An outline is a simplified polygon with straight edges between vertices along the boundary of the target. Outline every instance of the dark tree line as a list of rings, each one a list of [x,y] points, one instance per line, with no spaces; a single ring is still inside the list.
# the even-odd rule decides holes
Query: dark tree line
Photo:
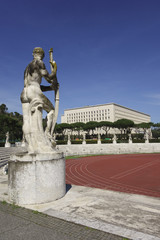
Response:
[[[1,104],[0,107],[0,141],[3,142],[5,141],[6,137],[6,133],[9,132],[10,136],[10,142],[21,141],[22,137],[22,127],[23,119],[22,115],[17,112],[10,112],[9,114],[7,106],[5,104]]]
[[[137,135],[140,139],[144,137],[144,134],[143,134],[138,133],[138,129],[142,129],[145,134],[146,129],[153,127],[153,131],[157,125],[151,122],[147,123],[133,124],[135,123],[131,120],[125,119],[120,119],[114,122],[104,121],[98,122],[92,121],[85,123],[79,122],[70,124],[66,123],[57,124],[55,128],[55,133],[60,134],[64,138],[68,129],[71,133],[71,135],[73,131],[77,131],[77,136],[80,135],[80,130],[86,131],[89,136],[90,131],[91,132],[94,133],[94,130],[97,129],[103,129],[105,133],[103,137],[112,137],[108,133],[111,128],[119,129],[121,133],[120,135],[119,133],[119,138],[127,138],[129,133],[131,133],[132,128],[133,128],[137,129]],[[134,137],[136,137],[136,134],[134,134]],[[159,130],[160,128],[160,123],[159,125]],[[155,130],[156,132],[157,130],[157,129]]]

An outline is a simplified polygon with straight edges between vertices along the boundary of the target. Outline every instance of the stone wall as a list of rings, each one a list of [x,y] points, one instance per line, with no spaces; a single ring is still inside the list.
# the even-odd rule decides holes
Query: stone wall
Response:
[[[160,143],[134,143],[130,144],[126,143],[120,143],[114,144],[110,143],[112,144],[88,144],[82,145],[82,144],[62,145],[58,145],[57,148],[58,149],[61,151],[63,151],[65,156],[78,155],[98,154],[118,154],[137,153],[160,153]]]

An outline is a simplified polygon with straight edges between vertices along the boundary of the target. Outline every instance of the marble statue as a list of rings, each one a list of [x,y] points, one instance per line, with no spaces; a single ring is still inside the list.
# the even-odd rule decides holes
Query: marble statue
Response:
[[[84,144],[85,146],[86,142],[86,132],[82,132],[84,133],[81,135],[83,135],[83,139],[82,144]]]
[[[43,61],[45,54],[42,48],[36,47],[33,51],[33,59],[26,68],[24,74],[24,88],[21,94],[21,98],[23,113],[23,131],[24,137],[28,145],[28,153],[37,153],[55,151],[55,142],[53,138],[53,133],[57,118],[58,113],[59,93],[59,86],[56,75],[57,71],[57,66],[55,61],[53,61],[52,48],[50,51],[50,56],[51,74],[49,74],[47,70]],[[52,102],[42,93],[46,91],[55,91],[55,109]],[[42,121],[42,112],[44,109],[47,113],[47,126],[44,132]],[[41,85],[42,77],[51,85],[49,86],[45,86]]]
[[[131,133],[128,134],[129,140],[130,145],[132,142],[132,137]]]
[[[101,136],[99,132],[98,134],[98,139],[97,144],[101,144]]]
[[[145,143],[149,143],[149,130],[147,128],[146,131],[144,135]]]
[[[114,134],[112,140],[114,145],[115,144],[117,143],[117,137],[115,133]]]
[[[59,100],[59,86],[56,75],[57,69],[57,64],[53,61],[52,48],[50,51],[50,56],[51,74],[49,74],[43,62],[44,52],[42,48],[38,47],[33,50],[33,59],[26,68],[24,74],[24,88],[21,95],[21,99],[23,112],[23,141],[25,144],[28,151],[18,152],[14,155],[11,156],[8,162],[8,197],[9,201],[18,205],[33,204],[40,204],[54,201],[64,196],[66,192],[65,169],[65,160],[63,152],[56,150],[54,135],[53,133],[56,122],[58,112]],[[45,91],[55,91],[55,102],[54,107],[50,100],[44,95]],[[47,113],[47,125],[45,129],[43,129],[42,112],[44,109]],[[42,77],[51,85],[45,86],[41,85]]]
[[[7,132],[6,135],[6,143],[10,142],[9,141],[9,132]]]
[[[71,135],[68,131],[68,136],[67,145],[71,145]]]
[[[9,132],[6,133],[6,138],[5,147],[10,147],[11,145],[9,142]]]

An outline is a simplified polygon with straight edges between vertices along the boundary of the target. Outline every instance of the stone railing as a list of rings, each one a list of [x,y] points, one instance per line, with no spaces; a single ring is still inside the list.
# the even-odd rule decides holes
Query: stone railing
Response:
[[[100,154],[123,154],[142,153],[160,153],[160,143],[131,143],[133,144],[125,143],[118,143],[116,144],[110,143],[106,144],[79,144],[61,145],[57,145],[57,149],[64,152],[64,155],[67,156],[75,155],[76,156],[81,155]]]

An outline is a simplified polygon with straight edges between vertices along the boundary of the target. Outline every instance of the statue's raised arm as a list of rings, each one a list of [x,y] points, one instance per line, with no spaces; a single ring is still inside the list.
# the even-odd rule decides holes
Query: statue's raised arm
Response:
[[[28,144],[28,150],[30,153],[47,152],[53,151],[55,148],[55,143],[53,139],[53,133],[58,114],[59,96],[59,86],[56,75],[57,71],[57,66],[53,58],[50,57],[51,70],[51,74],[49,74],[44,64],[43,59],[45,54],[42,48],[38,47],[33,50],[33,59],[26,68],[24,74],[24,88],[21,95],[21,99],[23,112],[23,132],[26,140]],[[49,91],[53,90],[56,91],[55,92],[55,109],[52,103],[42,92]],[[44,109],[47,113],[47,126],[45,130],[43,130],[42,117],[42,112]],[[50,86],[45,86],[41,85],[42,77],[45,78],[48,83],[50,83]]]

